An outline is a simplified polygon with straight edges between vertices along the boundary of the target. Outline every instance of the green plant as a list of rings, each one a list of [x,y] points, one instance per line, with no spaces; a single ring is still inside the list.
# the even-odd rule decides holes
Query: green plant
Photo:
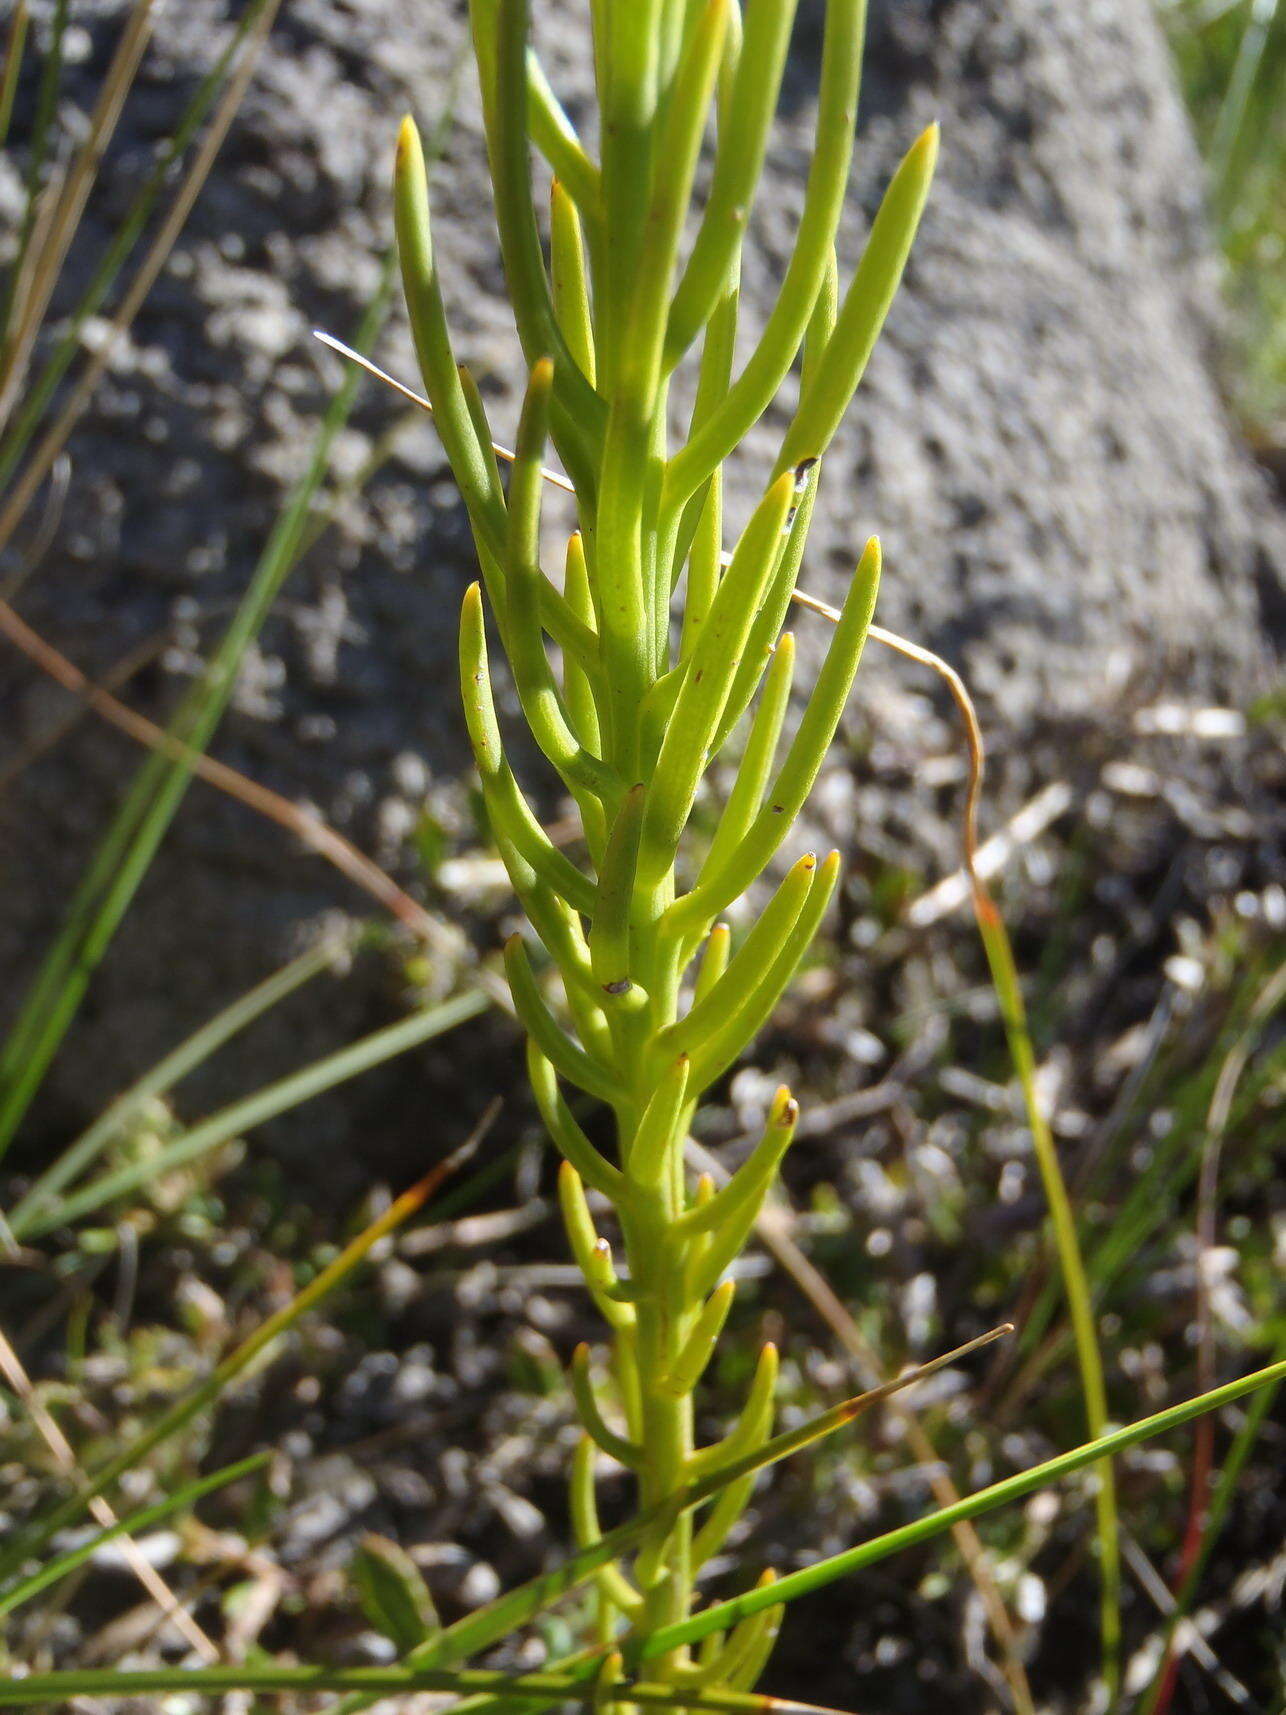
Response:
[[[799,856],[735,952],[722,914],[760,880],[789,836],[835,732],[865,641],[880,572],[879,543],[868,543],[794,739],[776,760],[793,671],[792,637],[780,634],[805,543],[821,460],[858,383],[903,271],[934,168],[937,128],[916,140],[887,190],[853,281],[840,301],[833,243],[848,174],[859,85],[863,8],[859,0],[833,0],[827,11],[815,153],[794,252],[776,304],[745,368],[732,378],[741,244],[778,94],[794,6],[762,3],[741,17],[729,0],[595,7],[594,50],[603,150],[592,162],[529,61],[527,7],[512,0],[479,0],[471,9],[501,250],[530,377],[506,493],[477,387],[454,362],[430,231],[426,170],[414,125],[405,121],[397,146],[396,219],[405,290],[426,389],[473,527],[484,583],[467,591],[460,624],[460,688],[493,833],[530,922],[559,979],[563,1007],[553,1010],[521,936],[505,947],[512,998],[528,1034],[530,1081],[563,1161],[559,1194],[572,1249],[613,1335],[609,1403],[594,1380],[587,1346],[572,1358],[571,1385],[585,1433],[571,1476],[574,1524],[583,1547],[598,1538],[594,1467],[597,1452],[633,1472],[640,1509],[662,1507],[703,1471],[765,1442],[772,1422],[776,1352],[765,1347],[738,1425],[717,1445],[696,1446],[693,1401],[736,1292],[728,1275],[792,1138],[798,1108],[787,1089],[777,1091],[760,1144],[726,1189],[687,1185],[683,1146],[699,1101],[766,1023],[816,933],[838,878],[839,857]],[[601,1637],[642,1639],[690,1618],[700,1568],[719,1550],[749,1497],[745,1480],[729,1487],[700,1526],[666,1517],[645,1533],[628,1567],[614,1560],[597,1573]],[[579,808],[588,862],[580,867],[547,841],[504,756],[492,694],[483,608],[489,606],[531,734]],[[801,393],[759,503],[725,563],[722,471],[802,353]],[[757,1678],[776,1632],[772,1609],[708,1641],[698,1661],[680,1646],[656,1663],[664,1682],[744,1688]],[[561,589],[541,568],[542,463],[551,440],[572,481],[576,514]],[[688,827],[706,775],[758,698],[734,786],[703,852]],[[699,341],[697,393],[682,443],[669,446],[670,378]],[[679,260],[711,108],[718,124],[710,189],[685,262]],[[529,155],[533,137],[552,167],[549,270],[540,245]],[[610,1109],[612,1144],[600,1150],[573,1114],[565,1086]],[[604,1197],[621,1232],[622,1271],[594,1224],[586,1189]]]
[[[503,754],[489,680],[482,588],[468,592],[461,624],[461,690],[493,832],[550,966],[533,967],[520,940],[506,949],[514,1004],[529,1032],[532,1087],[564,1160],[559,1188],[572,1248],[613,1336],[609,1399],[597,1392],[584,1347],[572,1362],[572,1388],[587,1432],[572,1469],[572,1511],[581,1546],[566,1562],[441,1630],[412,1562],[378,1541],[357,1569],[367,1611],[403,1658],[397,1666],[349,1669],[261,1659],[203,1670],[74,1671],[0,1680],[0,1704],[50,1702],[81,1694],[345,1691],[348,1712],[389,1691],[454,1691],[474,1715],[571,1701],[747,1712],[785,1603],[1118,1454],[1281,1378],[1285,1360],[1033,1467],[780,1579],[701,1608],[697,1576],[743,1511],[754,1477],[926,1372],[911,1372],[777,1436],[771,1433],[775,1353],[764,1349],[739,1423],[714,1446],[695,1445],[693,1398],[733,1298],[722,1276],[747,1240],[793,1132],[794,1099],[779,1091],[760,1144],[723,1190],[685,1179],[684,1146],[696,1103],[766,1022],[826,911],[838,860],[798,859],[734,952],[721,913],[762,880],[796,819],[838,722],[871,622],[880,551],[868,544],[795,734],[776,763],[791,687],[793,644],[779,633],[794,589],[822,456],[858,381],[901,274],[932,171],[936,133],[918,140],[890,186],[852,284],[840,302],[833,243],[851,150],[860,56],[861,0],[829,0],[816,151],[794,257],[754,353],[734,381],[738,257],[794,18],[791,0],[750,0],[743,32],[735,0],[596,0],[594,19],[605,156],[589,159],[531,57],[522,0],[477,0],[473,12],[501,239],[531,379],[506,493],[476,386],[454,363],[428,229],[426,172],[413,127],[402,128],[396,206],[408,297],[432,403],[473,522],[489,605],[530,730],[580,809],[586,857],[578,863],[546,839]],[[168,1056],[46,1172],[12,1214],[24,1241],[141,1188],[158,1164],[186,1162],[249,1124],[481,1009],[485,985],[258,1093],[171,1140],[164,1155],[74,1184],[131,1116],[326,962],[319,949],[253,991]],[[55,1535],[177,1437],[428,1195],[428,1181],[400,1201],[287,1306],[0,1552],[0,1612],[16,1609],[74,1572],[108,1536],[157,1524],[246,1471],[246,1463],[201,1477],[33,1570]],[[107,908],[85,901],[88,941],[61,948],[15,1068],[48,1060],[82,989],[85,960],[100,955],[188,779],[188,756],[161,752],[136,815],[113,834]],[[1016,968],[997,916],[979,885],[974,898],[1041,1159],[1085,1384],[1098,1373],[1092,1313],[1052,1138],[1041,1120]],[[215,730],[225,681],[305,540],[309,499],[323,466],[326,438],[207,683],[179,729],[198,746]],[[761,500],[732,554],[723,553],[722,468],[802,356],[801,393]],[[599,1622],[592,1645],[520,1676],[463,1664],[513,1636],[566,1595],[595,1587]],[[570,474],[577,512],[561,588],[539,566],[546,441]],[[638,1507],[624,1523],[600,1533],[596,1515],[595,1448],[635,1473]],[[691,816],[711,764],[747,723],[732,792],[700,838]],[[669,379],[701,340],[687,436],[671,452]],[[548,273],[528,173],[531,140],[554,166]],[[689,244],[683,235],[710,107],[718,121],[709,191]],[[622,1232],[622,1271],[595,1225],[597,1198]],[[0,1121],[15,1126],[31,1090],[18,1080]],[[972,727],[971,820],[980,758]]]
[[[1286,289],[1283,285],[1286,242],[1286,7],[1276,0],[1161,0],[1161,10],[1208,170],[1211,213],[1227,264],[1229,293],[1234,321],[1232,390],[1251,435],[1265,451],[1280,450],[1286,414]]]

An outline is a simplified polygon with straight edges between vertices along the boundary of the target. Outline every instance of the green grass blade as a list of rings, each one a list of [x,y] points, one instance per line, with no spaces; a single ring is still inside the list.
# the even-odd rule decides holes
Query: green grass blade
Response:
[[[765,1608],[797,1600],[837,1580],[948,1531],[954,1525],[1009,1504],[1078,1471],[1102,1461],[1286,1377],[1286,1359],[1109,1434],[992,1485],[949,1506],[784,1577],[771,1586],[714,1605],[682,1623],[657,1630],[639,1646],[638,1659],[643,1662],[698,1640]]]
[[[207,1495],[264,1467],[272,1457],[271,1452],[263,1452],[240,1461],[186,1485],[161,1501],[125,1516],[93,1536],[86,1542],[57,1556],[0,1595],[0,1615],[10,1613],[84,1564],[108,1542],[123,1535],[138,1535],[153,1529],[178,1513],[185,1511]]]
[[[1127,1128],[1141,1124],[1162,1091],[1173,1122],[1093,1246],[1088,1248],[1086,1267],[1099,1305],[1129,1259],[1138,1255],[1151,1233],[1164,1224],[1174,1203],[1185,1195],[1199,1161],[1206,1112],[1225,1053],[1250,1037],[1248,1007],[1243,999],[1237,1004],[1214,1049],[1201,1048],[1202,1064],[1195,1066],[1182,1049],[1158,1059],[1153,1070],[1135,1092],[1114,1133],[1118,1144],[1136,1134]],[[1264,1053],[1262,1066],[1244,1079],[1228,1119],[1231,1130],[1245,1123],[1266,1090],[1272,1088],[1286,1065],[1286,1047]],[[1022,1345],[1027,1351],[1035,1348],[1053,1319],[1058,1303],[1057,1284],[1045,1286],[1023,1328]],[[1084,1197],[1102,1179],[1108,1162],[1101,1156],[1078,1188]],[[1254,989],[1249,979],[1241,985],[1247,995]]]
[[[0,73],[0,149],[5,145],[26,41],[29,18],[26,0],[18,0],[11,19],[3,69]]]
[[[1021,1091],[1049,1212],[1072,1325],[1088,1430],[1092,1439],[1101,1439],[1108,1420],[1106,1388],[1092,1299],[1071,1204],[1053,1136],[1041,1106],[1036,1084],[1036,1065],[1017,968],[1004,922],[988,897],[975,888],[974,908]],[[1104,1674],[1111,1702],[1119,1688],[1121,1632],[1120,1611],[1121,1587],[1119,1531],[1114,1475],[1109,1461],[1100,1465],[1095,1500],[1101,1592],[1100,1621]]]
[[[182,1166],[257,1125],[290,1110],[332,1088],[475,1017],[491,1005],[490,997],[480,989],[473,989],[377,1031],[228,1106],[178,1137],[155,1155],[104,1175],[27,1221],[26,1236],[39,1237],[54,1228],[75,1221],[164,1174]]]
[[[74,895],[62,929],[45,958],[0,1053],[0,1157],[7,1148],[76,1013],[90,981],[182,801],[191,777],[190,763],[157,753],[145,761]],[[296,562],[314,499],[325,475],[331,447],[351,408],[359,377],[352,371],[324,414],[309,466],[271,535],[232,622],[198,683],[183,701],[167,730],[190,749],[205,750],[225,710],[245,651],[261,629],[282,586]],[[385,263],[380,285],[355,337],[359,348],[369,344],[384,321],[393,273],[392,256]]]
[[[1106,1230],[1087,1253],[1086,1269],[1095,1298],[1101,1309],[1134,1260],[1140,1257],[1153,1236],[1163,1229],[1198,1173],[1204,1118],[1217,1073],[1199,1074],[1189,1089],[1181,1082],[1191,1074],[1189,1066],[1167,1062],[1160,1067],[1155,1087],[1166,1088],[1174,1122],[1131,1187]],[[1262,1065],[1245,1079],[1228,1118],[1228,1131],[1235,1131],[1277,1085],[1286,1069],[1286,1043],[1263,1053]],[[1035,1349],[1057,1310],[1057,1288],[1052,1286],[1043,1291],[1023,1329],[1023,1348]],[[1061,1359],[1067,1341],[1057,1329],[1043,1347],[1036,1349],[1024,1375],[1033,1378]],[[1266,1141],[1271,1144],[1274,1134],[1286,1132],[1281,1122],[1266,1116]],[[1251,1022],[1238,1038],[1246,1043],[1260,1026]]]
[[[7,1576],[83,1513],[87,1506],[210,1406],[282,1335],[347,1279],[378,1242],[416,1213],[476,1146],[499,1106],[494,1103],[466,1144],[431,1169],[417,1184],[399,1197],[283,1308],[273,1314],[216,1366],[208,1376],[88,1478],[79,1489],[14,1536],[0,1549],[0,1578]]]
[[[514,1675],[483,1669],[449,1671],[406,1667],[369,1667],[284,1666],[259,1664],[222,1667],[134,1670],[73,1670],[29,1675],[0,1682],[0,1708],[64,1702],[82,1696],[137,1697],[168,1694],[217,1696],[233,1691],[309,1693],[328,1690],[349,1691],[368,1699],[435,1690],[463,1697],[485,1693],[526,1704],[570,1700],[607,1706],[629,1702],[646,1708],[707,1710],[712,1715],[763,1715],[769,1702],[779,1715],[810,1715],[818,1706],[742,1692],[614,1680],[603,1686],[595,1675],[550,1671]]]
[[[224,1009],[163,1059],[105,1109],[96,1121],[38,1178],[7,1219],[11,1231],[17,1239],[29,1231],[33,1217],[46,1208],[68,1184],[74,1182],[147,1102],[165,1093],[215,1053],[225,1043],[316,975],[333,966],[337,949],[334,941],[322,940]]]

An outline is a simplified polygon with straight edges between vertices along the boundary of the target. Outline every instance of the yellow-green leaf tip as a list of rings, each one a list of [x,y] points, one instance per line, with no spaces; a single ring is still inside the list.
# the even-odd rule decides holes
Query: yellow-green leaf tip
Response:
[[[399,166],[414,151],[418,151],[420,147],[418,129],[410,113],[403,116],[399,126],[397,140],[397,158]]]

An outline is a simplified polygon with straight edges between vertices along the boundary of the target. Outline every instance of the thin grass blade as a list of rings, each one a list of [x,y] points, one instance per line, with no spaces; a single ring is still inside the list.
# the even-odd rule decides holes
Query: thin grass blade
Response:
[[[346,1668],[249,1664],[225,1667],[136,1670],[74,1670],[36,1674],[0,1682],[0,1707],[23,1707],[93,1696],[141,1697],[168,1694],[217,1696],[236,1691],[304,1694],[326,1690],[356,1692],[365,1700],[401,1693],[444,1692],[463,1698],[485,1693],[523,1705],[569,1700],[590,1705],[631,1703],[648,1708],[707,1711],[719,1715],[843,1715],[817,1705],[737,1691],[653,1684],[624,1678],[601,1683],[595,1657],[593,1674],[550,1671],[517,1675],[486,1669],[448,1671],[395,1666]]]
[[[26,41],[29,18],[27,0],[18,0],[11,19],[5,51],[3,68],[0,72],[0,148],[5,145]]]
[[[1286,1377],[1286,1359],[1144,1419],[992,1485],[956,1503],[783,1578],[766,1591],[754,1591],[712,1606],[680,1624],[659,1629],[639,1645],[638,1659],[641,1663],[700,1639],[766,1607],[788,1603],[949,1530],[955,1524],[1007,1505],[1078,1471],[1189,1422],[1201,1414],[1218,1409]]]
[[[186,1485],[154,1505],[136,1510],[91,1537],[88,1541],[53,1558],[34,1573],[14,1584],[0,1595],[0,1615],[10,1613],[87,1562],[108,1542],[123,1535],[140,1535],[155,1528],[175,1515],[186,1511],[207,1495],[264,1468],[273,1455],[263,1452],[228,1466]]]
[[[256,1019],[265,1014],[314,977],[333,967],[338,949],[334,941],[322,940],[224,1009],[157,1064],[102,1112],[98,1119],[37,1179],[9,1216],[9,1226],[16,1239],[28,1232],[33,1217],[43,1210],[96,1159],[101,1152],[151,1099],[163,1095]]]
[[[1087,1426],[1092,1439],[1102,1438],[1108,1419],[1106,1387],[1092,1299],[1074,1213],[1052,1133],[1042,1107],[1036,1081],[1036,1065],[1017,968],[1004,922],[988,895],[975,884],[973,903],[1022,1096],[1052,1225],[1074,1337]],[[1114,1698],[1119,1683],[1121,1638],[1121,1580],[1119,1526],[1114,1475],[1109,1461],[1100,1465],[1095,1500],[1098,1560],[1101,1581],[1100,1620],[1105,1679]]]
[[[1283,1377],[1279,1375],[1256,1394],[1248,1409],[1221,1471],[1211,1498],[1205,1525],[1197,1555],[1175,1593],[1174,1607],[1166,1621],[1162,1658],[1153,1681],[1142,1699],[1136,1715],[1159,1715],[1176,1656],[1175,1647],[1177,1633],[1187,1617],[1231,1505],[1237,1493],[1243,1469],[1282,1386]],[[1286,1344],[1279,1344],[1279,1358],[1286,1359]]]
[[[39,1237],[55,1227],[71,1223],[159,1177],[189,1163],[244,1132],[454,1028],[490,1007],[490,996],[477,987],[390,1025],[232,1104],[181,1135],[152,1156],[109,1173],[54,1204],[53,1208],[28,1220],[25,1230],[28,1237]]]
[[[0,304],[0,379],[4,375],[7,365],[10,328],[20,283],[25,275],[28,251],[37,219],[37,205],[55,117],[63,60],[63,46],[69,13],[69,0],[56,0],[50,31],[49,45],[43,61],[33,124],[26,181],[24,211],[18,244],[8,268]],[[0,423],[4,422],[4,412],[0,409]]]

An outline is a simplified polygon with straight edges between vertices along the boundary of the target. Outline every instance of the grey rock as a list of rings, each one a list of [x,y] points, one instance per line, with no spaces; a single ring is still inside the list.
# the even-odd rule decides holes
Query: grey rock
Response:
[[[921,126],[943,122],[942,168],[905,288],[828,466],[806,573],[810,588],[835,598],[867,532],[881,533],[888,563],[880,617],[955,659],[1011,753],[995,788],[1003,806],[1057,766],[1078,732],[1111,724],[1136,685],[1237,699],[1256,687],[1283,626],[1286,537],[1211,378],[1217,290],[1195,151],[1147,0],[1064,8],[1049,0],[876,0],[842,265],[851,269],[881,188]],[[130,702],[156,716],[171,706],[195,647],[209,648],[247,579],[341,372],[308,329],[351,330],[375,285],[391,226],[386,184],[396,119],[409,106],[430,126],[443,110],[466,33],[462,6],[377,0],[292,0],[282,11],[246,103],[176,252],[73,442],[72,487],[53,546],[21,597],[26,617],[93,674],[178,624],[175,644],[127,688]],[[411,880],[411,829],[428,792],[462,813],[465,747],[453,689],[454,611],[473,566],[464,519],[431,429],[420,424],[297,572],[252,657],[215,747],[221,757],[323,813]],[[36,1136],[59,1137],[211,1011],[265,973],[329,910],[363,908],[336,875],[247,811],[195,785],[100,974],[35,1121]],[[138,755],[84,718],[0,799],[0,957],[15,1001]],[[437,235],[460,355],[475,369],[502,437],[513,427],[521,378],[490,220],[477,96],[465,75],[434,189]],[[191,0],[164,9],[59,296],[65,311],[183,101],[228,37],[230,0]],[[449,1046],[373,1078],[273,1135],[311,1163],[345,1157],[349,1137],[424,1141],[424,1091],[493,1082],[495,1059]],[[804,0],[746,280],[747,328],[762,321],[787,259],[808,151],[822,7]],[[236,1093],[387,1018],[393,997],[354,980],[269,1022],[195,1088],[197,1103]],[[941,697],[900,666],[872,658],[853,714],[916,750],[950,743]],[[11,656],[1,691],[3,763],[39,737],[65,705]],[[573,114],[590,117],[579,11],[538,6],[538,39]],[[943,853],[951,804],[907,803],[856,794],[856,812]],[[103,0],[84,11],[88,50],[67,72],[65,103],[86,109],[125,7]],[[337,451],[340,474],[355,471],[398,407],[370,384]],[[734,476],[735,503],[747,506],[771,457],[777,412],[755,434]],[[409,341],[396,314],[378,356],[412,379]],[[805,678],[824,641],[822,623],[800,620]],[[464,1126],[459,1104],[433,1104],[442,1125]],[[14,123],[20,140],[35,96],[24,87]],[[846,827],[854,814],[843,790],[829,798]]]

